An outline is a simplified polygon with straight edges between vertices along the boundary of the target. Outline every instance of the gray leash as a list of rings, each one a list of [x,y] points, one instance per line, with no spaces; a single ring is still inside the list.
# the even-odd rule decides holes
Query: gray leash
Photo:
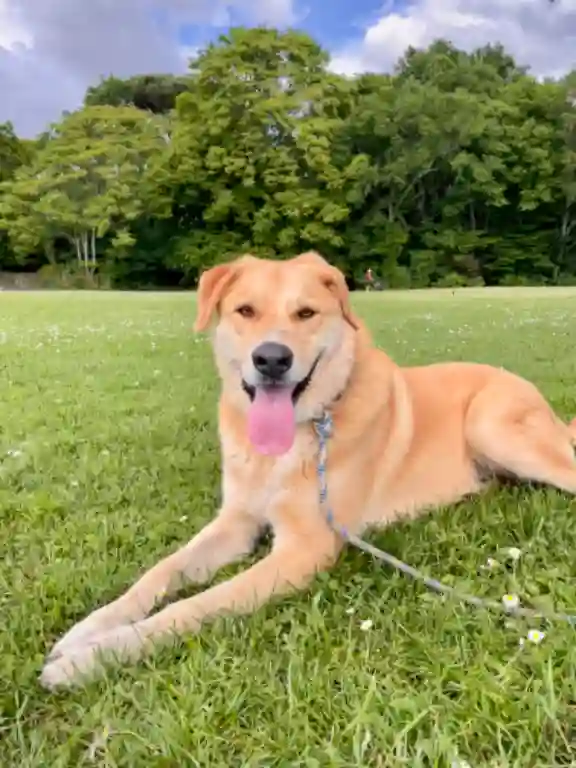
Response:
[[[510,616],[561,621],[566,622],[576,627],[576,615],[560,613],[542,613],[537,610],[519,607],[511,607],[507,608],[501,603],[494,600],[486,599],[464,593],[435,579],[431,578],[390,554],[370,544],[349,531],[335,520],[332,510],[328,502],[327,469],[328,441],[333,431],[333,421],[331,415],[325,411],[322,417],[314,421],[315,428],[319,442],[319,450],[317,470],[319,485],[319,496],[321,509],[323,509],[328,523],[333,530],[346,541],[361,550],[370,554],[376,559],[384,562],[414,579],[423,583],[430,589],[438,593],[449,596],[458,601],[478,607],[505,613]]]

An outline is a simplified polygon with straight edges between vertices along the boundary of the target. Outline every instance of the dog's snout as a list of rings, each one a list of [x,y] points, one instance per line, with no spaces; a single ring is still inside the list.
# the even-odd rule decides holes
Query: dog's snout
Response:
[[[293,353],[286,345],[274,342],[264,342],[255,349],[252,354],[253,365],[260,374],[270,379],[275,380],[281,379],[291,368],[293,361]]]

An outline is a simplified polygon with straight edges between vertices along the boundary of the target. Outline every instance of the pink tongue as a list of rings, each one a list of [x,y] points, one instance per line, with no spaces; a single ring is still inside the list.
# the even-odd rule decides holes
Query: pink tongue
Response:
[[[296,428],[294,407],[292,401],[292,393],[289,388],[265,389],[257,388],[255,397],[250,407],[248,417],[248,432],[251,443],[260,453],[270,455],[280,455],[286,453],[291,447],[294,441]]]

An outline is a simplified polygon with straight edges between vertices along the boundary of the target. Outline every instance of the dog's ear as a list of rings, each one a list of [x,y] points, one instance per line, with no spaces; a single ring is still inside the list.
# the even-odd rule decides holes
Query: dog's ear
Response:
[[[348,323],[356,330],[360,330],[361,325],[359,320],[352,310],[350,302],[349,290],[343,273],[338,269],[332,266],[328,266],[328,269],[323,270],[322,280],[325,286],[336,295],[340,303],[343,316]]]
[[[349,292],[344,275],[340,270],[335,267],[330,265],[321,255],[312,251],[301,254],[295,258],[295,261],[316,267],[323,284],[337,296],[345,319],[355,330],[359,330],[361,325],[359,320],[352,311],[350,303]]]
[[[212,317],[225,293],[239,276],[245,266],[258,261],[257,257],[247,254],[232,261],[218,265],[202,273],[199,281],[197,295],[197,313],[194,328],[196,332],[204,331],[208,326]]]
[[[226,290],[236,278],[238,273],[238,260],[218,265],[202,273],[199,281],[197,295],[197,313],[194,328],[196,332],[204,331],[208,326],[215,311]]]
[[[323,268],[330,267],[330,263],[323,258],[320,254],[314,251],[310,251],[298,255],[292,260],[302,264],[308,264],[319,267]]]

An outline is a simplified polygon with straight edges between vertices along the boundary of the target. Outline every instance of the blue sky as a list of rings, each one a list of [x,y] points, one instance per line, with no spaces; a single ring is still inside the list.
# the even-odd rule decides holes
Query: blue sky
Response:
[[[296,20],[295,26],[306,31],[328,50],[344,47],[356,38],[359,43],[362,39],[363,30],[380,16],[383,8],[402,8],[402,2],[384,4],[381,0],[298,0],[292,4]],[[241,10],[232,8],[229,13],[228,25],[192,24],[183,26],[180,31],[180,39],[183,45],[197,47],[227,31],[229,26],[246,24],[246,13]]]
[[[279,27],[295,26],[310,33],[330,53],[332,70],[348,75],[364,71],[390,71],[408,46],[425,47],[440,36],[467,50],[489,43],[501,42],[519,63],[531,67],[534,74],[558,76],[576,67],[576,0],[482,0],[115,0],[0,0],[0,121],[11,120],[21,135],[32,136],[60,117],[62,111],[80,107],[86,88],[110,73],[120,77],[156,72],[184,72],[193,49],[203,46],[233,25],[267,24]]]

